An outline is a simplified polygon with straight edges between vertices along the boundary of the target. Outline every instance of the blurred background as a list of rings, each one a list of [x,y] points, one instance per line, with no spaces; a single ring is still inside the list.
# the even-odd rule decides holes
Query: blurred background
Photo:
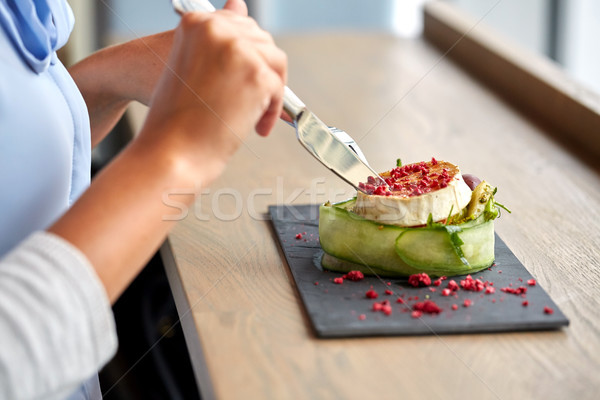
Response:
[[[101,380],[107,399],[198,399],[197,392],[176,310],[160,259],[157,255],[114,307],[120,339],[120,349],[114,360],[102,371]],[[600,38],[600,0],[445,0],[463,10],[507,40],[529,51],[551,59],[563,68],[569,77],[600,94],[600,47],[596,41]],[[276,36],[349,31],[376,32],[418,39],[422,30],[422,7],[427,0],[247,0],[249,11],[262,27]],[[178,19],[168,0],[68,0],[75,11],[77,22],[68,47],[61,57],[66,64],[73,63],[102,47],[175,27]],[[94,152],[93,173],[101,168],[133,137],[130,126],[125,119]],[[216,0],[212,3],[219,9],[224,0]]]
[[[600,46],[596,41],[600,36],[600,1],[593,0],[445,0],[464,10],[508,39],[532,51],[546,56],[560,64],[571,77],[600,93]],[[421,10],[426,0],[247,0],[250,13],[262,27],[275,35],[343,30],[380,31],[407,37],[419,36],[422,27]],[[75,59],[81,58],[101,46],[169,29],[177,25],[178,17],[172,10],[169,0],[68,0],[76,12],[78,21],[73,39],[73,55]],[[224,0],[216,0],[212,3],[218,8],[224,4]]]

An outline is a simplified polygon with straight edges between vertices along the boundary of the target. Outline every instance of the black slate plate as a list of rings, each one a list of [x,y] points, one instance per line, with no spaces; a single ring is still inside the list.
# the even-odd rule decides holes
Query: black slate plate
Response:
[[[358,282],[346,280],[341,284],[334,284],[333,279],[343,274],[323,270],[320,266],[321,249],[318,239],[318,205],[302,205],[298,206],[270,206],[269,210],[275,230],[302,299],[317,335],[321,337],[340,337],[390,335],[418,335],[555,329],[568,325],[569,321],[539,284],[531,286],[526,282],[533,278],[501,239],[496,235],[496,265],[471,276],[475,279],[493,282],[496,291],[492,294],[460,290],[453,296],[441,296],[441,290],[446,287],[448,280],[437,286],[417,288],[409,286],[406,280],[370,277]],[[424,314],[421,318],[412,318],[411,313],[412,305],[427,298],[436,302],[443,311],[437,315]],[[372,311],[373,303],[389,300],[392,307],[392,315],[386,315],[380,311]],[[507,287],[517,288],[521,286],[528,288],[525,296],[506,293],[499,289]],[[365,294],[372,287],[380,296],[375,300],[366,298]],[[464,299],[472,300],[472,306],[464,307]],[[546,306],[553,310],[552,315],[543,311]],[[450,278],[459,283],[465,276]],[[398,296],[404,300],[404,304],[396,303]],[[384,290],[391,290],[394,294],[386,295]],[[451,309],[453,304],[459,307],[455,310]],[[300,232],[302,239],[295,239]],[[526,299],[529,305],[522,305]]]

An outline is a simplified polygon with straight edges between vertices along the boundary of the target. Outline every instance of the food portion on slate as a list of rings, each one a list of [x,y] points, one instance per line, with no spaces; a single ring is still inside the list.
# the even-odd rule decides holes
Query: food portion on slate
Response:
[[[319,205],[280,205],[268,207],[275,233],[283,252],[316,335],[320,337],[337,337],[387,335],[422,335],[456,333],[491,332],[554,329],[567,325],[569,321],[536,280],[519,261],[499,236],[495,238],[495,261],[493,265],[471,275],[433,277],[424,273],[415,273],[408,277],[388,278],[367,275],[355,269],[342,273],[323,269],[321,262],[323,251],[319,242],[318,226],[319,216]]]
[[[359,271],[365,274],[392,277],[407,277],[421,272],[436,277],[460,275],[476,272],[491,266],[494,261],[494,221],[504,207],[495,200],[496,188],[485,181],[470,175],[463,176],[456,165],[433,158],[431,160],[402,166],[398,159],[397,167],[380,175],[385,181],[385,185],[372,176],[359,186],[364,192],[358,191],[355,198],[336,204],[326,203],[320,207],[319,231],[320,243],[324,251],[322,265],[327,269],[340,272]]]

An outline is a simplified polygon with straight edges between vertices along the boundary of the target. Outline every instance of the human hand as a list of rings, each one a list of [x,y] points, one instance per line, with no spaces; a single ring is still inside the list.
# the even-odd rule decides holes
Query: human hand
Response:
[[[227,2],[226,9],[211,13],[185,13],[176,31],[170,57],[153,95],[150,110],[140,139],[163,142],[176,146],[179,152],[188,156],[224,164],[253,126],[259,134],[266,136],[271,130],[281,112],[287,65],[285,54],[276,47],[271,36],[259,28],[255,22],[245,16],[245,3],[236,0]]]

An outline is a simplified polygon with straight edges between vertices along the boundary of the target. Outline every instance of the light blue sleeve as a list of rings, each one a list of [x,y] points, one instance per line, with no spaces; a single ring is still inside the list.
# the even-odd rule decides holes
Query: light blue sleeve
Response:
[[[33,232],[45,229],[68,209],[90,183],[91,150],[89,117],[84,100],[68,72],[56,57],[55,50],[66,41],[73,25],[72,12],[65,1],[58,0],[38,1],[25,0],[21,1],[0,1],[0,99],[0,211],[0,257]]]

